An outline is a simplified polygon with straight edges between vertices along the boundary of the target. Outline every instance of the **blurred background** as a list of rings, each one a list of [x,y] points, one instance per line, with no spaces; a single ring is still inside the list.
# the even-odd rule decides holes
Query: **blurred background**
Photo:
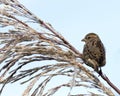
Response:
[[[120,87],[120,74],[119,76],[120,70],[119,68],[120,66],[119,62],[120,58],[120,42],[119,44],[120,38],[120,1],[118,0],[92,0],[19,0],[19,2],[20,2],[33,13],[40,18],[46,22],[50,23],[53,27],[65,37],[72,45],[82,53],[84,43],[80,41],[87,33],[92,32],[98,34],[104,44],[106,51],[106,57],[107,61],[106,66],[102,68],[104,73],[108,76],[112,83],[116,85],[119,89]],[[16,92],[13,92],[12,87],[15,88],[14,84],[12,85],[10,84],[6,86],[3,92],[3,96],[19,96],[23,95],[21,94],[25,88],[17,83],[16,84]],[[104,84],[112,89],[107,83],[103,81]],[[112,92],[114,92],[116,96],[118,96],[118,94],[114,91]]]

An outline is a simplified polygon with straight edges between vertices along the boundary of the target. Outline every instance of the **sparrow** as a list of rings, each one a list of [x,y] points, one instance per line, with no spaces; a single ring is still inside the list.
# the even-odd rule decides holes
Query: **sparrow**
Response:
[[[93,68],[95,71],[100,72],[101,71],[102,73],[101,68],[102,67],[106,64],[106,60],[105,49],[103,44],[98,35],[94,33],[89,33],[83,38],[85,39],[80,40],[84,42],[85,42],[83,50],[83,57],[82,55],[83,60],[85,63],[87,65]]]

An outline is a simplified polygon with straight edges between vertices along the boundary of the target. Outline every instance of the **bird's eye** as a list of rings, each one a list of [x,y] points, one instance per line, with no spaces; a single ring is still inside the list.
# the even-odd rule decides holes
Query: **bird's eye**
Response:
[[[88,36],[87,39],[90,39],[92,37]]]

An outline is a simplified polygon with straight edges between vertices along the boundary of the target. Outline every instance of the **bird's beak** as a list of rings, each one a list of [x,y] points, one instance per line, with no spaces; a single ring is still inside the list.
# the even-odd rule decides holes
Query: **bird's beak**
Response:
[[[84,42],[87,40],[85,39],[80,40]]]

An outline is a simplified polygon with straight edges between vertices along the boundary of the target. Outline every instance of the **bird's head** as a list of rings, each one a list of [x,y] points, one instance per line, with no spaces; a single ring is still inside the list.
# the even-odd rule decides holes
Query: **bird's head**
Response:
[[[87,42],[93,39],[96,40],[94,39],[99,39],[98,35],[94,33],[89,33],[84,37],[85,38],[80,41]]]

